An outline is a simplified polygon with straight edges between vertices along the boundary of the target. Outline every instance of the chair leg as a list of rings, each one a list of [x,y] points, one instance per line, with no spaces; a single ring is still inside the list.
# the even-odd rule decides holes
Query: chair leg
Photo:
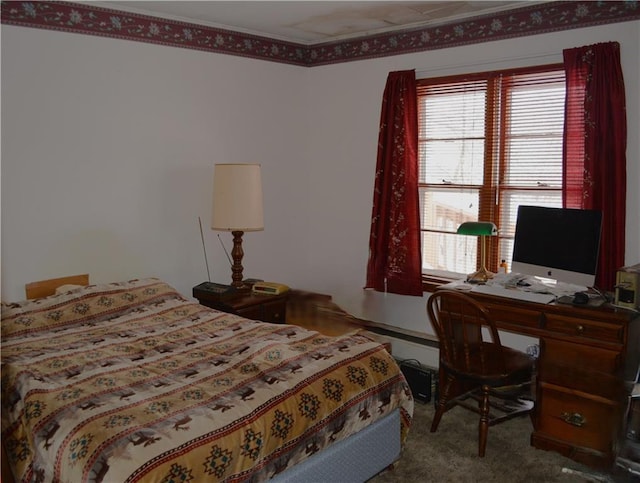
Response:
[[[447,374],[446,382],[442,391],[440,390],[439,399],[434,416],[431,427],[430,432],[436,432],[438,426],[443,415],[446,411],[446,405],[454,378]]]
[[[489,411],[490,407],[489,402],[489,394],[490,388],[484,384],[482,387],[482,397],[479,406],[480,411],[479,434],[479,457],[484,457],[485,455],[489,424]]]

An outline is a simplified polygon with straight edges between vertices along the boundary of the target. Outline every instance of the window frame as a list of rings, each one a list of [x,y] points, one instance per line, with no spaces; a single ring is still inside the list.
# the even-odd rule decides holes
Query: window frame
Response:
[[[503,191],[514,190],[514,186],[501,186],[506,174],[507,138],[505,134],[509,111],[508,100],[509,89],[501,88],[497,85],[503,77],[564,71],[564,65],[558,63],[438,77],[417,79],[418,105],[418,115],[420,120],[421,103],[420,98],[426,96],[425,89],[431,86],[478,81],[486,81],[485,117],[483,182],[479,189],[473,184],[473,190],[478,189],[479,207],[479,220],[492,221],[500,228],[501,224],[501,213],[500,206]],[[488,238],[486,246],[487,252],[487,269],[497,273],[499,263],[498,256],[500,240],[505,237],[500,235]],[[440,285],[459,278],[452,273],[451,277],[438,273],[422,272],[423,287],[424,291],[432,291]],[[425,183],[419,180],[418,189],[429,188],[460,190],[468,186],[463,184]],[[518,188],[536,191],[548,191],[550,187]],[[437,231],[438,230],[424,230],[420,219],[420,233]],[[421,139],[419,139],[419,152],[422,145]],[[480,260],[479,253],[476,259]],[[478,254],[480,249],[478,243]]]

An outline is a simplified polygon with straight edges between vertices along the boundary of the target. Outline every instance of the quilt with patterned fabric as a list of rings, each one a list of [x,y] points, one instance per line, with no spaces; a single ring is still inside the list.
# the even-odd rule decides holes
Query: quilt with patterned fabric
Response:
[[[2,306],[2,440],[17,481],[112,482],[263,481],[302,461],[336,441],[342,440],[399,408],[401,415],[401,437],[403,442],[411,422],[413,402],[408,385],[390,353],[360,332],[333,338],[295,326],[268,324],[213,310],[183,298],[175,289],[156,278],[82,287],[62,294]]]

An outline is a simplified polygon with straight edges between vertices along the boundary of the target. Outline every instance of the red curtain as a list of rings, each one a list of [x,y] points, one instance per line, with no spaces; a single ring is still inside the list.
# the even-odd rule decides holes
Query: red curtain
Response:
[[[389,73],[382,103],[374,194],[370,238],[366,288],[372,288],[378,291],[409,295],[422,295],[417,151],[418,142],[417,98],[415,70]]]
[[[627,131],[624,82],[620,61],[620,48],[617,41],[564,50],[563,54],[567,81],[564,151],[563,155],[564,169],[563,204],[569,208],[596,209],[603,212],[603,223],[599,262],[596,274],[596,286],[604,290],[613,290],[616,270],[624,265],[625,246],[626,156]]]

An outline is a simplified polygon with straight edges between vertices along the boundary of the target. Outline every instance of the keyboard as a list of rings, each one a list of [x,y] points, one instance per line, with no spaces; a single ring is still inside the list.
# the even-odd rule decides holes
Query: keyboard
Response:
[[[538,303],[547,304],[555,300],[556,298],[553,294],[532,292],[514,288],[514,289],[502,287],[498,285],[475,285],[471,291],[473,293],[484,294],[513,299]]]

